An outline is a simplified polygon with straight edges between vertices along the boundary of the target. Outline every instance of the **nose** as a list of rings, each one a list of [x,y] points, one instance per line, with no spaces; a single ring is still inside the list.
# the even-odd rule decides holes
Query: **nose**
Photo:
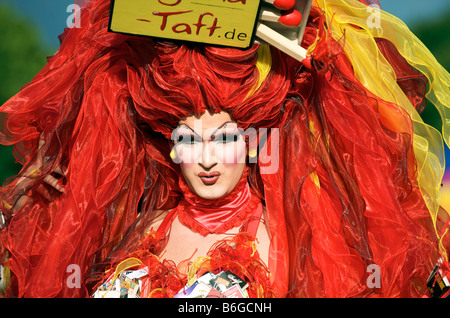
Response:
[[[203,142],[202,149],[202,155],[199,164],[203,169],[208,171],[209,170],[214,167],[217,163],[216,159],[215,158],[214,151],[213,147],[210,142]]]

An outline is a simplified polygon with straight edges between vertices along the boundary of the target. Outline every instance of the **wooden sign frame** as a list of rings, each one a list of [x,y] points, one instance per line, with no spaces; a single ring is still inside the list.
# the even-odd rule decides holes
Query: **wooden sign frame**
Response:
[[[286,27],[281,25],[275,21],[271,21],[270,17],[266,22],[264,18],[266,14],[269,18],[271,15],[271,11],[265,11],[264,7],[262,7],[261,20],[258,24],[256,33],[256,37],[261,40],[276,47],[292,57],[300,61],[306,58],[306,49],[301,46],[304,34],[312,5],[312,0],[296,0],[294,8],[302,14],[302,21],[298,27]]]

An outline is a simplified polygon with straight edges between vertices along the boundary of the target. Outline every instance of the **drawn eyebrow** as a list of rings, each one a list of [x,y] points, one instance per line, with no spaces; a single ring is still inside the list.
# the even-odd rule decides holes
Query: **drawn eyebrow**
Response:
[[[212,136],[219,130],[225,126],[226,124],[233,123],[237,123],[233,121],[227,121],[223,123],[220,126],[215,129],[211,135]],[[190,130],[197,136],[201,139],[203,138],[188,125],[183,123],[184,124],[180,124],[177,128],[183,126],[187,127]]]
[[[201,139],[202,137],[197,134],[193,129],[186,124],[181,124],[175,129],[177,129],[182,126],[184,126],[188,128],[190,130]]]
[[[231,123],[236,123],[232,121],[226,121],[228,122],[224,122],[222,125],[215,129],[211,135],[211,136],[215,135],[215,133],[226,125],[226,124]]]

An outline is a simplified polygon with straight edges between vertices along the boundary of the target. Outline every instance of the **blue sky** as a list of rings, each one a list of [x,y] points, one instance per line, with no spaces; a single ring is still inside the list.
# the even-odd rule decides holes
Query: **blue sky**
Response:
[[[44,37],[44,40],[49,46],[57,48],[59,44],[58,35],[62,33],[64,28],[70,15],[67,11],[68,6],[76,1],[74,0],[0,0],[0,3],[8,3],[15,7],[27,18],[35,22],[38,29]],[[400,18],[410,27],[416,23],[420,23],[423,19],[431,19],[445,10],[450,11],[450,0],[430,0],[426,1],[420,0],[379,0],[382,9]]]
[[[432,18],[440,14],[444,11],[450,11],[450,0],[430,0],[426,1],[420,0],[379,0],[382,9],[398,17],[404,21],[407,25],[411,27],[416,23],[421,23],[421,21]]]

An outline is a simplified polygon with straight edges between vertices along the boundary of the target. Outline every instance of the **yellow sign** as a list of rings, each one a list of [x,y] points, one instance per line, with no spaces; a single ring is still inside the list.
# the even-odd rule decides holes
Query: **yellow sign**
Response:
[[[260,1],[256,0],[113,0],[111,6],[111,13],[109,29],[114,32],[178,40],[198,42],[243,48],[250,47],[258,13]]]

